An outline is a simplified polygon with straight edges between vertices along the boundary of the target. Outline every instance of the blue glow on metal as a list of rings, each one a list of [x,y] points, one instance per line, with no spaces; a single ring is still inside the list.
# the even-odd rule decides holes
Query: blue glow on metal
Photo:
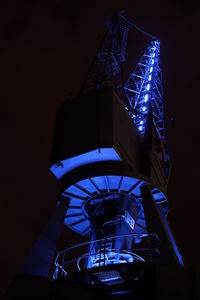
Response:
[[[143,113],[145,110],[146,112],[146,107],[144,105],[142,108]]]
[[[54,164],[50,169],[53,174],[59,179],[61,179],[64,175],[72,170],[87,164],[96,163],[94,162],[113,161],[120,161],[121,159],[117,153],[114,148],[100,148],[102,149],[97,149],[77,156],[63,160],[58,163]]]
[[[179,263],[183,268],[185,268],[182,256],[177,246],[177,244],[174,238],[168,222],[164,213],[163,208],[159,205],[157,205],[157,208],[160,215],[162,221],[164,225],[169,239],[172,247]]]
[[[113,277],[109,278],[101,279],[101,282],[107,282],[121,279],[121,277],[117,276],[118,277]]]
[[[142,118],[145,122],[148,115],[149,110],[150,106],[153,114],[153,122],[156,129],[158,133],[159,137],[165,141],[164,122],[164,112],[163,97],[162,78],[160,62],[160,43],[157,39],[149,43],[149,45],[147,49],[141,58],[139,62],[133,71],[130,75],[124,87],[125,95],[127,99],[135,114],[134,121],[140,133],[144,135],[146,128],[140,132],[139,125]],[[147,101],[146,91],[148,91],[148,107],[145,109],[143,109],[143,103]]]
[[[108,265],[113,264],[120,264],[133,263],[135,259],[142,262],[145,262],[145,260],[140,256],[135,253],[134,253],[129,250],[120,250],[120,247],[119,250],[114,249],[108,250],[107,250],[103,253],[97,253],[91,256],[90,260],[88,261],[87,268],[91,268]]]
[[[121,276],[119,272],[116,270],[112,270],[110,271],[106,271],[98,273],[93,274],[98,278],[98,281],[102,282],[102,283],[107,285],[109,286],[115,284],[113,285],[117,284],[125,282],[124,281],[124,280]]]
[[[119,291],[110,293],[110,295],[122,295],[130,293],[132,293],[132,290],[122,290],[124,291]]]
[[[99,245],[103,245],[107,241],[109,240],[111,244],[115,244],[116,239],[121,239],[122,241],[121,246],[124,248],[124,238],[135,242],[136,239],[142,242],[151,239],[159,241],[159,237],[154,234],[139,234],[129,233],[127,234],[117,234],[108,237],[110,238],[92,240],[79,244],[74,245],[58,252],[54,261],[54,265],[56,266],[56,275],[54,272],[54,279],[58,278],[58,270],[63,271],[65,275],[69,274],[76,269],[80,271],[85,269],[96,268],[107,265],[112,264],[122,264],[140,262],[140,264],[146,262],[146,256],[144,257],[144,252],[149,255],[149,251],[153,251],[157,250],[158,255],[160,253],[157,249],[151,248],[147,245],[139,249],[134,247],[131,243],[125,249],[118,248],[120,247],[115,247],[115,249],[104,250],[104,252],[98,253]],[[113,281],[118,280],[118,276],[119,274],[117,270],[113,270],[109,271],[104,270],[104,272],[96,273],[100,275],[99,280],[108,278],[108,283],[111,279]],[[97,256],[102,257],[102,260],[98,261]],[[137,250],[141,250],[143,252],[138,252]],[[86,248],[88,249],[86,253]],[[105,256],[107,257],[105,261]]]
[[[132,259],[132,263],[134,259],[133,258],[130,254],[119,253],[112,251],[109,252],[103,253],[98,253],[94,255],[91,256],[91,259],[88,265],[88,268],[95,267],[96,267],[113,264],[117,264],[128,263],[131,257]]]
[[[86,212],[84,208],[86,202],[91,197],[95,197],[101,194],[110,193],[120,193],[127,194],[134,197],[136,196],[138,200],[141,196],[140,186],[146,182],[137,178],[130,177],[126,176],[114,175],[103,175],[89,178],[79,181],[74,184],[70,186],[63,192],[62,196],[69,198],[69,204],[64,223],[73,230],[80,234],[88,236],[91,229],[89,220]],[[163,193],[156,188],[155,187],[152,191],[156,203],[164,202],[167,203],[167,201]],[[145,229],[141,229],[138,225],[139,224],[146,228],[146,225],[142,223],[141,224],[142,220],[137,220],[135,225],[135,229],[136,233],[143,233]]]
[[[153,193],[153,196],[154,200],[160,202],[160,200],[165,199],[165,197],[163,193],[158,191],[157,189],[156,193]]]

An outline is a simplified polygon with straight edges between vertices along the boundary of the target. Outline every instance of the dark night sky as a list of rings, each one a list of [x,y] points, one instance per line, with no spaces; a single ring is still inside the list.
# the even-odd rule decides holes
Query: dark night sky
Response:
[[[4,289],[24,259],[56,205],[56,197],[62,187],[48,170],[57,108],[67,97],[74,96],[87,71],[105,30],[104,22],[107,15],[111,15],[113,9],[126,9],[128,18],[160,39],[161,43],[168,143],[173,167],[169,188],[169,219],[180,248],[190,268],[198,268],[200,263],[199,231],[200,227],[199,182],[200,154],[199,91],[199,22],[200,14],[195,1],[131,1],[85,1],[75,0],[33,1],[9,0],[0,4],[0,83],[1,161],[1,200],[0,205],[1,243],[1,275],[5,278],[0,280]],[[65,241],[70,245],[73,241]],[[135,41],[129,41],[133,46]]]

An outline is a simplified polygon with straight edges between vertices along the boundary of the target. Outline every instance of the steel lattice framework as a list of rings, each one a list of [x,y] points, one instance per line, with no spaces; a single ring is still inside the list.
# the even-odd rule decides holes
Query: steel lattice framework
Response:
[[[123,64],[125,61],[127,41],[129,28],[129,24],[115,11],[111,19],[108,18],[106,22],[107,29],[103,39],[86,76],[80,88],[80,93],[84,93],[93,88],[98,89],[103,83],[111,80],[116,87],[124,84],[123,73]]]
[[[147,128],[147,117],[150,116],[150,111],[152,112],[153,122],[159,137],[165,144],[164,111],[163,96],[162,75],[160,61],[160,44],[159,40],[142,31],[136,26],[136,29],[141,31],[152,39],[137,65],[129,76],[127,81],[125,83],[123,69],[126,62],[126,53],[128,34],[130,27],[132,24],[121,15],[114,11],[112,18],[106,20],[107,30],[86,76],[80,88],[80,93],[84,93],[91,89],[99,89],[104,83],[109,81],[113,83],[125,107],[128,111],[137,127],[139,132],[144,136]]]
[[[146,123],[148,114],[150,109],[152,109],[153,119],[154,124],[157,131],[161,139],[165,139],[164,126],[164,112],[163,97],[162,76],[160,62],[160,42],[157,40],[153,40],[150,44],[137,65],[134,70],[129,77],[124,87],[124,91],[129,103],[133,110],[133,115],[134,121],[143,136],[145,132]]]

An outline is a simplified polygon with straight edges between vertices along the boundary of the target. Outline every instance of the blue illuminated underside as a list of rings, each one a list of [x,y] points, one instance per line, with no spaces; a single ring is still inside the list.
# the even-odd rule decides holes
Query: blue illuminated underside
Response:
[[[55,164],[50,168],[51,172],[55,175],[57,179],[61,179],[65,174],[75,169],[84,165],[93,163],[97,162],[112,161],[120,161],[121,159],[117,153],[114,148],[100,148],[102,149],[97,149],[77,156],[63,160]]]
[[[69,227],[73,230],[82,235],[88,235],[91,229],[91,225],[87,215],[84,209],[84,205],[86,201],[91,198],[101,194],[110,193],[120,193],[127,194],[137,199],[137,201],[141,201],[141,193],[140,189],[141,185],[145,183],[143,180],[136,178],[126,176],[116,175],[103,175],[84,179],[75,183],[70,186],[63,192],[63,196],[70,198],[70,200],[65,219],[64,221],[65,225]],[[135,232],[139,234],[146,233],[146,225],[142,212],[141,218],[138,219],[135,225]],[[152,193],[156,203],[166,203],[167,201],[163,193],[156,188],[152,188]]]

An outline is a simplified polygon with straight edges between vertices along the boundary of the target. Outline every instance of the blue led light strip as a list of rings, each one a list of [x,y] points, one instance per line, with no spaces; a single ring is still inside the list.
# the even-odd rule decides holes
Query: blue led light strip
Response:
[[[133,109],[134,113],[132,116],[137,127],[141,134],[144,135],[146,127],[147,116],[151,105],[153,116],[153,121],[160,138],[165,140],[164,125],[164,113],[163,98],[162,77],[160,63],[160,42],[157,40],[153,40],[149,45],[136,67],[129,77],[126,83],[124,88],[125,94],[128,100],[130,105]]]

